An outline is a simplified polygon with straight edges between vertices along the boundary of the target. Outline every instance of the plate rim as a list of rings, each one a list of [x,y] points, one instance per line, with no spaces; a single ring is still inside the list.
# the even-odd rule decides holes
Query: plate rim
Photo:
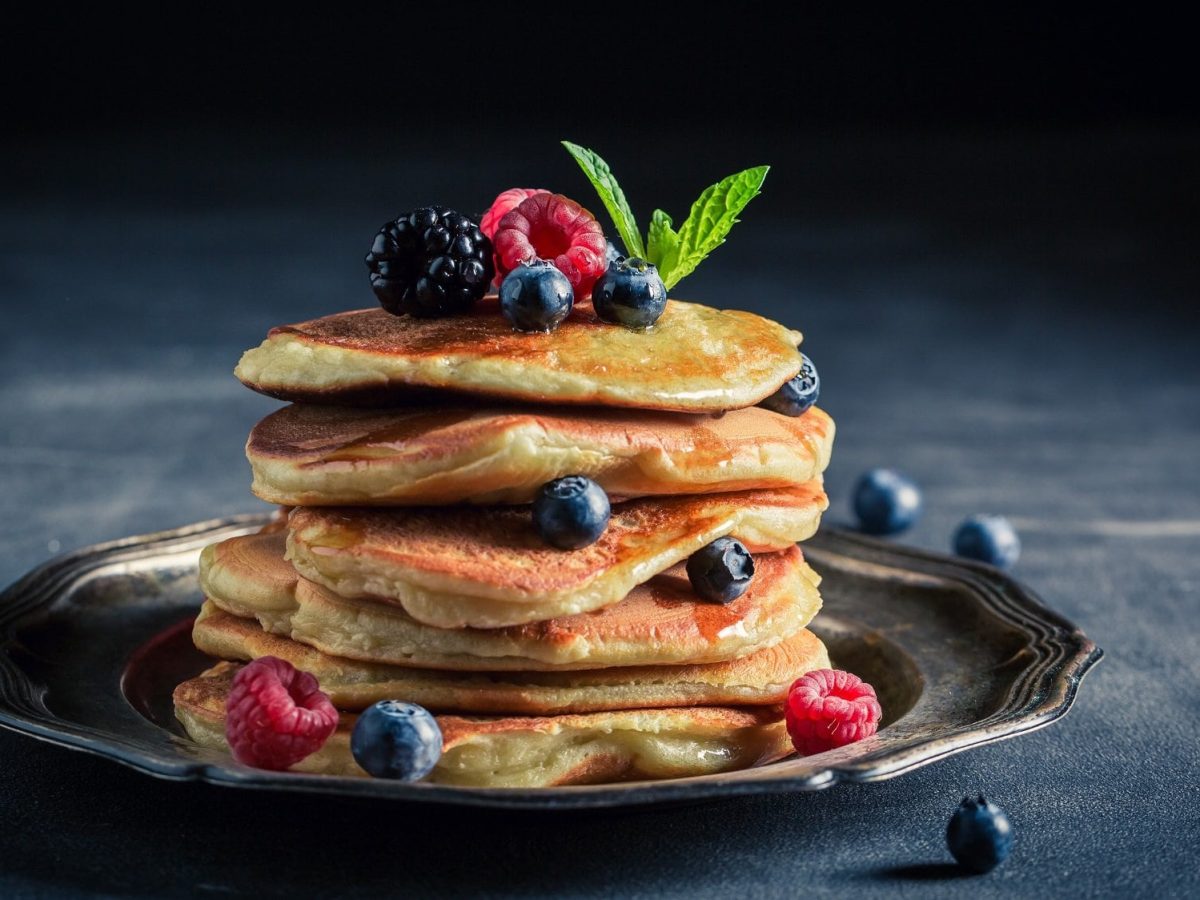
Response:
[[[1003,571],[981,563],[877,539],[825,524],[809,549],[957,582],[969,587],[986,608],[1030,638],[1037,655],[1010,687],[1004,705],[987,717],[948,734],[915,740],[904,746],[863,754],[848,747],[811,757],[815,764],[804,772],[771,776],[771,765],[754,771],[755,777],[736,780],[727,775],[551,788],[474,788],[274,772],[150,749],[108,732],[56,716],[39,701],[37,686],[10,655],[22,622],[95,571],[114,564],[153,557],[170,547],[175,553],[263,526],[274,513],[249,513],[203,521],[161,531],[94,544],[61,555],[37,566],[0,593],[0,727],[55,745],[107,758],[150,776],[171,781],[200,781],[218,786],[344,796],[366,796],[408,801],[512,809],[575,809],[632,806],[827,789],[838,784],[872,782],[895,777],[963,751],[1042,728],[1065,715],[1075,702],[1082,679],[1103,656],[1103,651],[1074,624],[1047,606],[1032,590]]]

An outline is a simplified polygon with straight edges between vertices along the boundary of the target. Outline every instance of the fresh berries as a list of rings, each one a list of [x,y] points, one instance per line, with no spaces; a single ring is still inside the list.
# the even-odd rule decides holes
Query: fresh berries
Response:
[[[376,703],[359,716],[351,736],[351,753],[360,767],[374,777],[413,782],[420,780],[433,770],[442,754],[443,736],[435,717],[422,706],[396,700],[387,700]]]
[[[366,258],[372,287],[383,308],[393,314],[432,318],[464,313],[485,293],[494,276],[493,249],[490,240],[472,220],[454,211],[439,207],[425,207],[413,211],[383,226],[377,234]]]
[[[483,215],[480,220],[479,226],[481,230],[490,240],[494,239],[500,220],[525,199],[538,194],[547,194],[551,192],[543,189],[511,188],[498,195],[488,210]]]
[[[582,475],[569,475],[547,483],[539,491],[534,501],[532,510],[534,525],[542,539],[556,548],[566,550],[580,549],[597,541],[607,527],[611,514],[611,506],[607,494],[596,482]]]
[[[600,320],[632,328],[646,328],[654,324],[662,314],[667,302],[667,291],[655,266],[640,258],[634,257],[627,259],[619,258],[610,264],[593,287],[592,296],[595,311]]]
[[[574,292],[568,279],[551,263],[541,260],[535,260],[518,266],[504,278],[499,291],[499,298],[502,313],[517,330],[528,332],[548,332],[554,330],[571,312],[574,302]]]
[[[754,559],[745,546],[736,539],[725,537],[716,540],[692,554],[687,561],[686,570],[694,592],[701,600],[716,603],[729,603],[744,593],[752,581],[755,570]]]
[[[974,873],[981,874],[993,869],[1009,855],[1013,840],[1011,823],[1002,809],[990,803],[980,794],[975,799],[965,797],[950,819],[947,830],[947,846],[960,866]]]
[[[818,401],[820,389],[820,379],[817,371],[809,358],[801,354],[802,364],[799,373],[786,383],[775,393],[760,402],[759,406],[787,416],[797,417],[803,414]]]
[[[613,263],[623,258],[615,246],[611,241],[606,241],[604,260],[606,269]]]
[[[558,194],[536,194],[525,199],[500,220],[494,238],[498,272],[503,277],[519,265],[535,259],[549,260],[568,278],[578,299],[588,296],[596,279],[604,272],[605,238],[599,224],[591,213],[569,198]]]
[[[791,685],[785,706],[785,722],[796,750],[803,756],[819,753],[861,740],[876,733],[882,713],[874,688],[854,674],[841,670],[823,669],[807,673]]]
[[[994,515],[976,515],[964,520],[955,531],[953,538],[953,549],[957,555],[985,562],[998,567],[1007,568],[1015,564],[1020,554],[1021,546],[1019,538],[1011,523],[1005,517]]]
[[[265,656],[249,663],[236,674],[226,704],[225,734],[234,757],[243,764],[269,770],[285,770],[319,750],[338,726],[338,713],[313,676],[276,657]]]
[[[854,488],[853,505],[862,530],[871,534],[894,534],[911,526],[919,516],[922,508],[921,492],[915,483],[899,473],[886,469],[873,469],[864,474]]]

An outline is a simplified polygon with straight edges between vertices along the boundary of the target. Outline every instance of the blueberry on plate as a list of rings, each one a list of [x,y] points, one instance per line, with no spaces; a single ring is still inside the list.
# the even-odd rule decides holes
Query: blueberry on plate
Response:
[[[431,772],[442,754],[443,737],[435,717],[421,705],[394,700],[384,700],[373,705],[359,716],[351,736],[351,752],[358,765],[373,777],[416,782]]]
[[[949,821],[947,832],[947,846],[959,865],[973,873],[984,873],[994,868],[1010,854],[1013,838],[1011,824],[1004,811],[980,795],[975,799],[965,797]]]
[[[598,317],[603,321],[636,329],[646,328],[654,324],[662,314],[667,302],[667,291],[656,267],[638,256],[624,259],[618,257],[598,279],[592,289],[593,306]]]
[[[528,332],[547,332],[555,330],[572,310],[574,303],[574,292],[570,282],[564,274],[549,261],[534,260],[517,266],[504,278],[499,290],[499,299],[502,312],[516,330]]]
[[[751,583],[755,570],[754,559],[745,546],[736,539],[724,537],[716,540],[697,551],[690,556],[686,565],[686,570],[694,592],[702,600],[717,603],[729,603],[743,594]]]
[[[532,508],[534,525],[542,539],[556,548],[567,550],[579,549],[597,541],[607,527],[612,512],[608,495],[596,482],[582,475],[569,475],[547,483],[539,491]]]
[[[1018,559],[1021,547],[1019,537],[1010,522],[1001,515],[976,515],[968,518],[959,525],[953,536],[953,549],[957,555],[987,563],[1002,568],[1011,567]]]
[[[919,489],[913,481],[894,471],[886,469],[873,469],[864,474],[856,484],[853,494],[853,506],[863,531],[872,534],[893,534],[909,528],[918,517],[922,508],[922,497]]]
[[[776,392],[759,403],[760,406],[781,414],[793,417],[801,416],[817,402],[820,390],[820,379],[817,371],[809,358],[801,353],[802,365],[799,373],[787,382]]]

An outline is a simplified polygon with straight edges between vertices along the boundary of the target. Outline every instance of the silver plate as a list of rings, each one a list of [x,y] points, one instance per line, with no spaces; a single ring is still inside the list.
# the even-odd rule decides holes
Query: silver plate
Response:
[[[210,663],[188,641],[188,624],[200,601],[196,580],[198,551],[206,544],[259,528],[267,516],[242,516],[94,546],[62,557],[33,571],[0,595],[0,725],[51,742],[105,756],[159,778],[200,780],[229,786],[482,806],[558,809],[695,801],[750,794],[821,789],[840,783],[888,779],[948,755],[1048,725],[1069,710],[1082,678],[1103,652],[1073,625],[1044,606],[1028,589],[994,568],[911,549],[828,527],[803,547],[808,560],[823,576],[825,607],[811,627],[826,641],[836,665],[856,672],[876,686],[886,715],[876,737],[838,750],[733,773],[672,780],[542,789],[478,789],[268,772],[240,766],[225,755],[197,747],[185,737],[171,713],[172,688]]]

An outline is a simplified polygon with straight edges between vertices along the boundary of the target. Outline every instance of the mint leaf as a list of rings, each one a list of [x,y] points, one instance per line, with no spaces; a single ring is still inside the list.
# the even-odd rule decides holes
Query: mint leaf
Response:
[[[674,230],[671,218],[660,209],[656,209],[652,215],[647,238],[647,260],[658,267],[660,274],[664,271],[669,271],[675,264],[678,256],[679,244],[678,234]]]
[[[629,255],[642,257],[646,254],[634,215],[621,188],[607,163],[597,153],[567,141],[561,143],[578,164],[595,189],[605,207],[609,213]]]
[[[694,270],[705,257],[722,244],[744,208],[760,191],[768,171],[769,166],[759,166],[734,174],[709,187],[693,205],[687,219],[680,228],[676,236],[678,244],[674,258],[665,260],[670,266],[659,265],[659,270],[665,285],[669,290]]]

